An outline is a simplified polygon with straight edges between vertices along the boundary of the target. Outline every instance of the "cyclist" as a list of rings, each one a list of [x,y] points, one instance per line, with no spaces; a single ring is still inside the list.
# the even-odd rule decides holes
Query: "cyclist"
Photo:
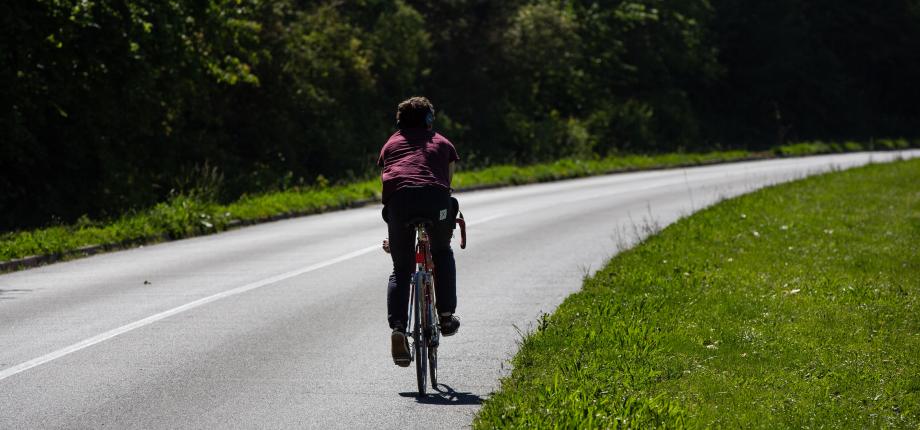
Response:
[[[409,288],[410,280],[415,267],[415,229],[405,224],[413,218],[420,217],[431,219],[435,223],[428,231],[435,271],[435,281],[440,328],[443,336],[452,336],[459,328],[459,320],[453,315],[456,307],[456,272],[454,256],[450,244],[456,215],[450,194],[450,186],[455,164],[459,157],[453,144],[443,136],[432,130],[435,114],[434,107],[426,97],[412,97],[398,104],[396,116],[398,129],[383,146],[377,163],[382,170],[384,217],[388,225],[389,248],[394,270],[389,278],[387,294],[388,321],[391,329],[391,347],[394,363],[403,367],[409,366],[411,357],[407,335]]]

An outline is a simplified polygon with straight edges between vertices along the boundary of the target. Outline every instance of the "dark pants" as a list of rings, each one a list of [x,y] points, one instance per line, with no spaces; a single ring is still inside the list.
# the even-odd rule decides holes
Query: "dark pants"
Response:
[[[429,239],[435,268],[435,281],[438,313],[454,313],[456,306],[456,270],[454,256],[450,244],[454,226],[454,216],[449,191],[436,187],[404,188],[394,193],[387,203],[387,214],[390,252],[393,263],[393,271],[389,279],[387,295],[388,319],[391,329],[398,325],[408,327],[409,284],[415,269],[415,227],[405,225],[410,220],[419,216],[435,221],[434,227],[428,230]],[[440,220],[441,211],[446,211],[446,219]]]

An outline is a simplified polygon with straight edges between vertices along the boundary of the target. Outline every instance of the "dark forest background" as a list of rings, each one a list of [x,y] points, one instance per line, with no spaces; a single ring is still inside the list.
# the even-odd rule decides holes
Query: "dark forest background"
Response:
[[[0,9],[0,231],[71,221],[83,215],[105,218],[152,205],[173,193],[205,187],[224,201],[248,194],[372,175],[378,149],[393,130],[395,105],[410,95],[428,95],[438,108],[437,128],[457,144],[467,169],[499,162],[527,163],[558,158],[736,148],[759,149],[794,140],[917,136],[920,113],[920,0],[786,0],[750,1],[732,0],[532,1],[437,0],[269,1],[247,0],[5,0]]]

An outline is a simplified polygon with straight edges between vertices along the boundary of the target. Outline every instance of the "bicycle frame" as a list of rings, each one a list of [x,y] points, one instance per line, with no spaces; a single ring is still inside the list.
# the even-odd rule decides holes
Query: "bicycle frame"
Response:
[[[437,324],[435,283],[434,272],[435,269],[431,252],[427,232],[424,225],[416,225],[416,236],[417,240],[416,251],[416,270],[413,276],[410,288],[410,295],[414,303],[421,303],[423,309],[427,308],[431,311],[429,315],[424,314],[420,315],[426,327]],[[413,321],[413,306],[409,306],[409,322]],[[435,347],[439,339],[432,338]]]
[[[435,287],[435,268],[432,256],[428,234],[426,228],[432,222],[421,218],[415,218],[406,225],[416,228],[416,269],[410,281],[410,287],[408,317],[407,321],[413,341],[414,359],[416,365],[419,393],[420,397],[426,395],[427,375],[425,370],[430,371],[431,383],[432,388],[437,389],[437,352],[441,335],[436,305],[437,301]],[[456,225],[460,227],[461,237],[460,247],[465,250],[466,244],[466,224],[462,213],[458,211]],[[388,241],[384,239],[383,246],[384,251],[389,253]]]
[[[432,387],[436,387],[436,372],[437,348],[439,344],[440,332],[437,324],[436,297],[434,285],[434,266],[430,248],[430,244],[425,225],[420,223],[416,225],[416,270],[412,278],[410,286],[410,297],[412,302],[409,308],[409,322],[413,323],[412,336],[414,342],[413,349],[416,353],[415,357],[418,379],[419,395],[425,394],[427,372],[431,371]]]

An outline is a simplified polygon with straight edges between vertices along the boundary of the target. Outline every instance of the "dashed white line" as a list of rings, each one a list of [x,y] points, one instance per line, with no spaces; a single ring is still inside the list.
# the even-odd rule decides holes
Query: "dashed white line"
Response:
[[[204,305],[221,299],[250,291],[342,262],[371,252],[380,249],[380,245],[374,245],[334,258],[299,269],[274,276],[202,298],[111,330],[31,360],[0,371],[0,380],[4,379],[54,360],[97,344],[123,334],[151,324],[169,317]]]
[[[380,249],[380,245],[374,245],[299,269],[274,276],[202,298],[105,332],[82,341],[0,371],[0,381],[33,368],[113,338],[120,335],[146,326],[177,314],[188,311],[221,299],[237,295],[324,268]],[[470,223],[470,225],[477,225],[506,216],[506,213],[498,213]]]
[[[380,249],[380,245],[374,245],[296,270],[274,276],[202,298],[114,329],[31,360],[19,364],[0,371],[0,381],[33,368],[113,338],[120,335],[146,326],[174,315],[191,310],[218,300],[250,291],[301,275],[333,265],[371,252]],[[885,162],[892,159],[911,158],[920,154],[918,151],[902,151],[893,156],[889,153],[882,157]],[[509,213],[497,213],[469,223],[469,225],[477,225],[507,216]],[[655,188],[647,185],[641,188]],[[619,194],[620,191],[608,194]]]

